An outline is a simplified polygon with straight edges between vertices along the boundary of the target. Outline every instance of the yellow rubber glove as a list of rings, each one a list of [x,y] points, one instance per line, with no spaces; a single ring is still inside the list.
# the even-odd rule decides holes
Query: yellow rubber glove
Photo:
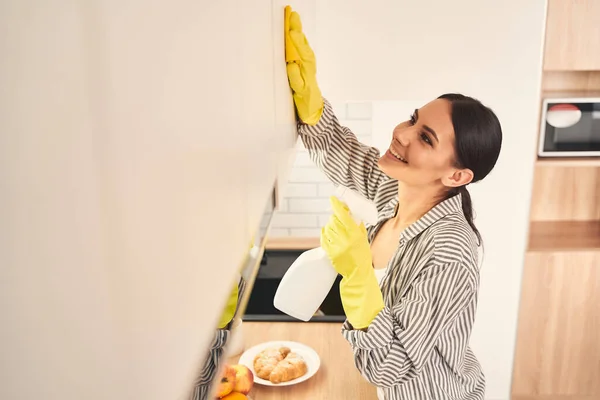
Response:
[[[383,297],[372,265],[372,257],[366,229],[362,222],[359,226],[352,217],[347,206],[334,196],[330,197],[333,213],[328,223],[322,230],[321,237],[321,246],[328,255],[335,269],[342,277],[340,284],[340,295],[347,319],[355,329],[363,329],[369,326],[372,321],[384,307]]]
[[[221,316],[218,324],[218,328],[221,329],[225,328],[233,318],[237,309],[238,298],[239,294],[239,281],[235,281],[233,289],[228,298],[224,309]],[[254,236],[252,236],[249,244],[248,251],[250,251],[254,244]],[[245,267],[249,254],[241,264],[241,269]],[[241,270],[239,272],[241,273]]]
[[[317,83],[316,74],[316,61],[315,56],[302,30],[302,25],[300,17],[297,12],[291,10],[291,6],[286,6],[284,18],[285,44],[285,53],[287,68],[288,80],[293,93],[293,97],[298,115],[302,122],[309,125],[315,125],[319,120],[322,114],[324,105],[322,95]]]
[[[237,308],[238,294],[238,282],[235,282],[234,287],[228,299],[222,314],[219,321],[218,328],[221,329],[225,328],[233,318],[235,314]]]

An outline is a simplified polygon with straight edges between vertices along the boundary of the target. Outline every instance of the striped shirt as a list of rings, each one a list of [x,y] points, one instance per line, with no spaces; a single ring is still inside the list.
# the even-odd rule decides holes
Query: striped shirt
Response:
[[[401,233],[398,246],[389,263],[381,284],[385,306],[366,330],[354,330],[348,320],[343,324],[342,333],[352,349],[356,366],[364,378],[382,390],[386,400],[480,400],[484,398],[485,378],[479,363],[468,345],[476,311],[479,282],[478,253],[477,238],[462,213],[461,197],[457,195],[440,203]],[[398,202],[398,183],[383,173],[378,166],[379,150],[360,143],[349,129],[340,125],[329,103],[325,100],[324,113],[316,126],[299,124],[299,134],[312,159],[333,183],[354,189],[375,202],[379,212],[378,223],[367,227],[370,242],[384,222],[396,214]]]
[[[208,353],[205,358],[201,363],[199,372],[194,384],[194,386],[188,398],[190,400],[206,400],[210,398],[211,391],[215,390],[215,377],[223,363],[224,350],[231,334],[230,330],[232,323],[231,321],[225,328],[216,330],[210,345],[208,349]],[[246,281],[241,277],[238,282],[238,296],[237,303],[238,305],[244,293],[246,285]],[[240,317],[236,315],[234,317]]]

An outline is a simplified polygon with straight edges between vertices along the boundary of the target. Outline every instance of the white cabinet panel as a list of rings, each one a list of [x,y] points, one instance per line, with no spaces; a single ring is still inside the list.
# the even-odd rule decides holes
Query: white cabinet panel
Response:
[[[35,6],[16,0],[0,4],[0,54],[0,190],[0,275],[2,328],[0,332],[0,352],[7,368],[0,385],[0,398],[73,398],[100,399],[115,398],[172,399],[184,396],[203,357],[234,274],[249,243],[277,175],[284,169],[296,139],[293,109],[285,72],[282,44],[283,6],[276,2],[133,1],[39,2]]]

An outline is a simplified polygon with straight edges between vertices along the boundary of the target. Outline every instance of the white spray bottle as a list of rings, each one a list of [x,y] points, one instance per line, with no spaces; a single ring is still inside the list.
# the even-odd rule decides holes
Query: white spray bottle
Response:
[[[321,305],[334,284],[338,274],[332,265],[326,253],[322,248],[318,247],[302,253],[289,268],[281,280],[274,298],[274,307],[284,313],[305,322],[311,319]],[[374,225],[377,221],[378,213],[375,204],[358,193],[343,186],[338,186],[335,192],[335,196],[347,205],[355,221],[359,224],[363,222]]]

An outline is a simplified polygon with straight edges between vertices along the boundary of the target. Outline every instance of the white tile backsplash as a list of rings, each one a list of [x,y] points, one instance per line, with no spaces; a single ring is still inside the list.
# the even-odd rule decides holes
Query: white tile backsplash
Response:
[[[269,232],[269,237],[273,237],[277,238],[282,237],[288,237],[290,236],[290,232],[291,230],[287,228],[271,228]]]
[[[327,183],[320,183],[322,184],[316,183],[287,183],[284,189],[284,194],[286,202],[288,198],[315,198],[319,196],[320,185],[327,185]]]
[[[313,214],[324,213],[328,211],[331,208],[330,203],[328,198],[308,198],[304,199],[294,198],[290,198],[288,201],[289,207],[289,211],[293,213],[309,213]]]
[[[272,228],[312,228],[318,226],[318,219],[316,214],[312,215],[304,213],[276,213],[272,216]]]
[[[289,175],[288,182],[293,183],[310,183],[329,182],[329,180],[324,173],[320,171],[318,167],[314,166],[310,167],[296,167],[294,166],[291,171]]]
[[[362,102],[358,103],[349,103],[346,105],[347,119],[360,119],[371,120],[372,116],[372,103],[366,102]]]
[[[357,136],[372,136],[372,120],[351,120],[345,119],[347,120],[340,120],[340,123],[348,128]]]
[[[311,160],[300,138],[296,147],[296,157],[286,185],[282,190],[284,198],[280,209],[274,213],[270,237],[319,237],[321,228],[327,223],[330,217],[330,208],[329,197],[334,194],[335,186]],[[332,107],[340,123],[350,129],[362,143],[373,145],[372,102],[343,102],[337,103],[333,102]]]
[[[317,196],[323,198],[328,198],[335,193],[335,186],[332,182],[328,182],[326,183],[318,183],[318,189]]]
[[[296,167],[310,167],[314,166],[314,164],[310,157],[309,153],[306,151],[302,151],[304,152],[297,152],[296,155],[293,166]]]
[[[323,215],[318,215],[318,224],[320,227],[325,226],[328,222],[331,216],[331,214],[321,214]]]
[[[308,228],[300,229],[296,229],[292,228],[291,230],[290,228],[290,236],[295,237],[320,237],[321,232],[321,228],[306,229]]]

